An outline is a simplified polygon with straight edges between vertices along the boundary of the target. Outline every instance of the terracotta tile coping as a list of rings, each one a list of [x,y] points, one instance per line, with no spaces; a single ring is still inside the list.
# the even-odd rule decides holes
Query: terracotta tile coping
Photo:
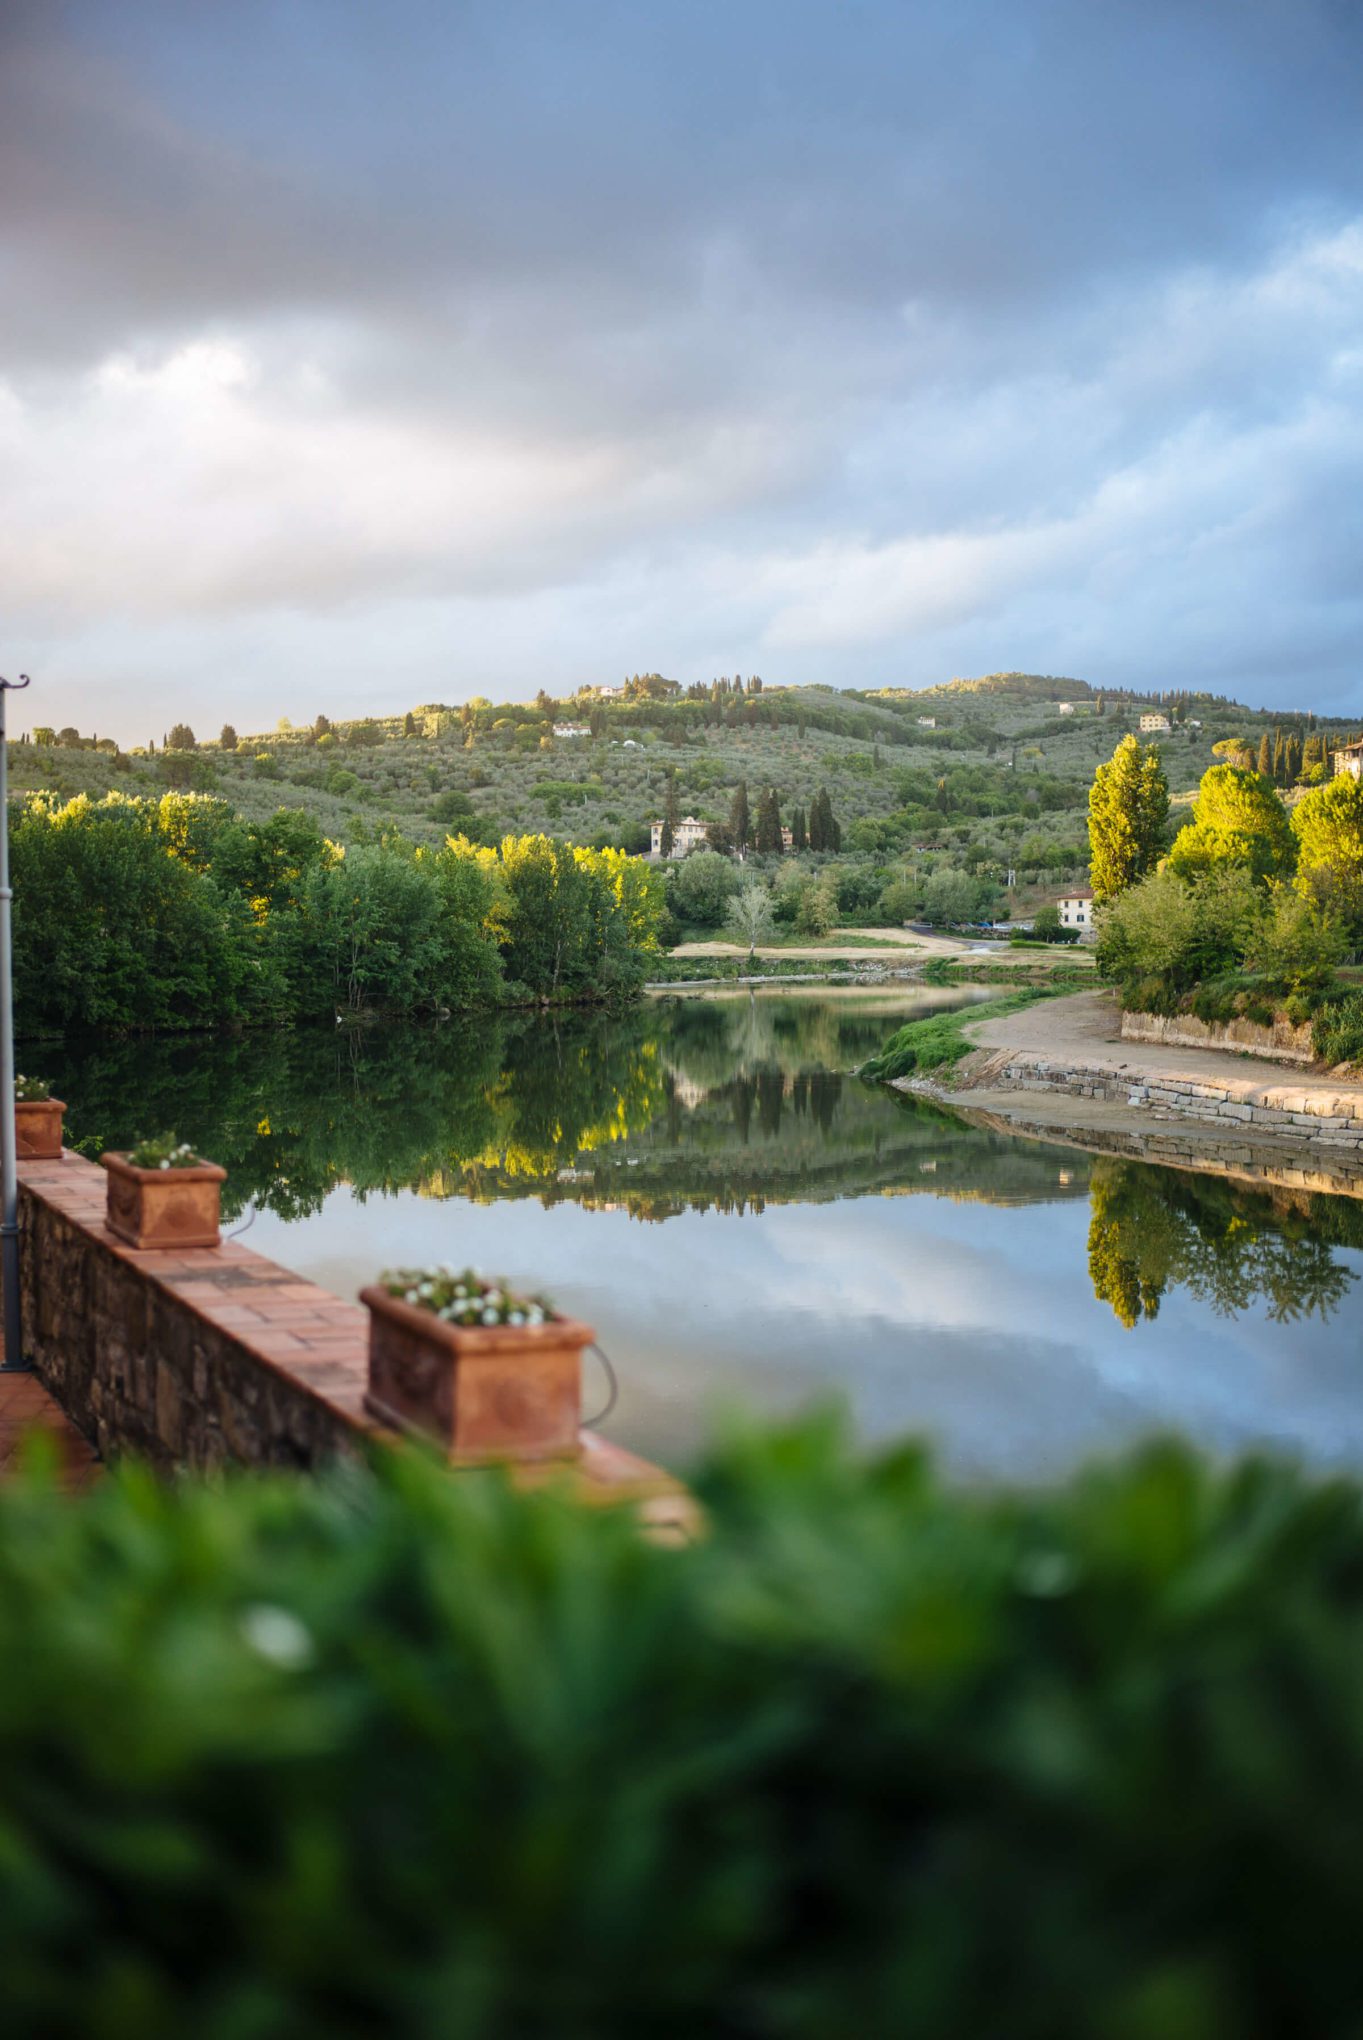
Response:
[[[105,1253],[137,1268],[143,1278],[252,1356],[254,1360],[340,1416],[353,1430],[386,1435],[362,1410],[368,1374],[368,1313],[360,1304],[345,1302],[238,1242],[226,1238],[218,1248],[159,1251],[135,1250],[116,1237],[105,1225],[105,1172],[84,1158],[67,1152],[60,1161],[20,1161],[19,1175],[26,1189],[98,1242]],[[636,1499],[650,1527],[684,1533],[695,1508],[680,1482],[663,1470],[592,1431],[583,1430],[577,1471],[586,1498],[596,1500]],[[70,1430],[69,1421],[35,1377],[15,1376],[7,1384],[30,1384]],[[529,1484],[552,1476],[543,1469],[526,1467],[519,1476]],[[0,1399],[0,1426],[8,1405]],[[0,1398],[5,1394],[6,1377],[0,1376]]]

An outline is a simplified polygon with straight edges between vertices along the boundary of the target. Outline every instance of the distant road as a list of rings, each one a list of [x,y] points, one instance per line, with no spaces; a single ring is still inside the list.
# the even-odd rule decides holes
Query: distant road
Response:
[[[889,951],[910,954],[907,960],[924,963],[935,957],[1033,967],[1051,960],[1036,949],[1017,949],[1005,942],[973,942],[966,938],[917,932],[897,927],[857,929],[857,942],[842,940],[835,934],[826,941],[797,947],[757,945],[756,955],[767,959],[858,961]],[[723,941],[683,943],[671,953],[678,957],[706,958],[747,955],[746,945]],[[1091,967],[1094,951],[1083,946],[1053,946],[1053,961]]]

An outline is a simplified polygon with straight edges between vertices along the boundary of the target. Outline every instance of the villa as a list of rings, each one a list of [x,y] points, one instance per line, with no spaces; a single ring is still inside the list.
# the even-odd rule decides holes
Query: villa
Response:
[[[1058,908],[1062,927],[1077,929],[1082,936],[1091,933],[1094,927],[1093,914],[1093,895],[1090,889],[1081,888],[1059,898],[1056,903]]]
[[[681,857],[706,843],[707,823],[689,815],[674,825],[672,856]],[[661,846],[664,820],[654,820],[651,825],[651,853],[655,858],[662,854]]]

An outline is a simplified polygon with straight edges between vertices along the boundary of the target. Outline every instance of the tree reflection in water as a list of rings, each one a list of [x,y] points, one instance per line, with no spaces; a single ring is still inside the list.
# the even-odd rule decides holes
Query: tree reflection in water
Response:
[[[1334,1259],[1334,1246],[1363,1247],[1363,1204],[1347,1198],[1290,1191],[1259,1191],[1216,1176],[1184,1173],[1140,1163],[1104,1159],[1093,1165],[1088,1260],[1095,1293],[1127,1328],[1157,1316],[1162,1297],[1171,1286],[1185,1288],[1221,1315],[1235,1315],[1262,1298],[1271,1321],[1284,1323],[1315,1315],[1327,1320],[1343,1299],[1356,1276]]]
[[[770,1203],[907,1190],[1009,1201],[1084,1194],[1088,1167],[1077,1157],[966,1126],[956,1116],[855,1081],[848,1074],[902,1014],[878,1002],[746,996],[653,1003],[622,1013],[479,1016],[436,1029],[380,1028],[340,1035],[311,1032],[68,1048],[44,1058],[70,1108],[69,1133],[93,1147],[126,1145],[142,1133],[170,1127],[229,1168],[224,1210],[234,1217],[249,1199],[288,1220],[313,1213],[344,1182],[359,1196],[413,1189],[429,1197],[523,1198],[623,1208],[640,1219],[662,1220],[687,1210],[754,1211]]]

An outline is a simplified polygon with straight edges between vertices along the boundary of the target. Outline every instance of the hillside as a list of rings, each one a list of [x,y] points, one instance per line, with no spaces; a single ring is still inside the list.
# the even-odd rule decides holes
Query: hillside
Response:
[[[661,814],[667,773],[675,769],[679,813],[723,821],[737,781],[746,779],[753,808],[763,785],[777,788],[785,821],[826,785],[843,832],[843,857],[885,860],[932,851],[965,863],[995,862],[1054,876],[1083,869],[1087,789],[1095,766],[1157,698],[1101,697],[1080,680],[1009,672],[916,691],[768,687],[724,681],[685,691],[653,674],[634,679],[623,693],[524,703],[423,704],[404,715],[247,734],[229,749],[200,730],[196,747],[125,752],[64,731],[60,742],[16,744],[11,755],[16,790],[152,793],[173,785],[221,794],[251,818],[285,805],[306,808],[337,841],[364,842],[394,829],[429,844],[456,830],[490,842],[505,832],[544,830],[578,841],[644,849],[648,821]],[[1164,697],[1165,705],[1188,719],[1161,743],[1174,791],[1194,787],[1221,738],[1308,727],[1307,716],[1282,717],[1208,697]],[[583,729],[583,735],[554,735],[554,723]],[[1322,721],[1319,729],[1338,736],[1347,725]]]

